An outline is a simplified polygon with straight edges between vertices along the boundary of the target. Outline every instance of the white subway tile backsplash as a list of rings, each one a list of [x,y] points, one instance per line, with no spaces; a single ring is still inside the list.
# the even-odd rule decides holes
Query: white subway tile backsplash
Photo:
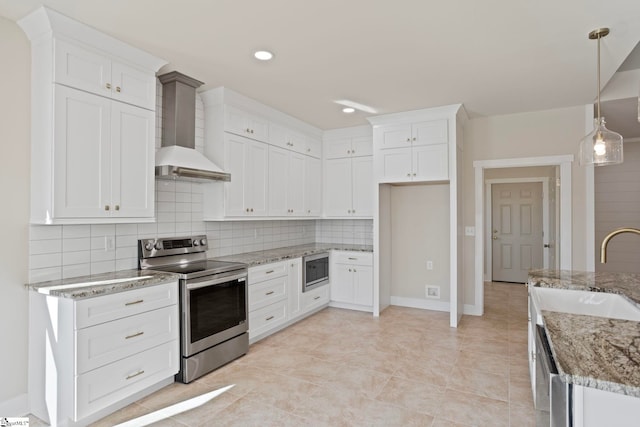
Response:
[[[85,238],[91,236],[91,225],[69,225],[67,226],[63,226],[62,233],[62,239],[77,238]]]
[[[79,264],[63,266],[62,269],[62,278],[64,279],[81,276],[87,275],[91,274],[91,266],[89,262],[84,264]]]
[[[138,265],[137,258],[128,258],[126,259],[117,259],[116,262],[116,271],[126,270],[133,269],[137,269]]]
[[[155,223],[142,223],[144,224],[139,224],[137,225],[138,231],[138,238],[140,239],[147,238],[151,238],[156,236],[158,232],[157,224]]]
[[[62,248],[63,252],[86,251],[91,249],[91,240],[88,236],[83,238],[71,238],[62,240]]]
[[[138,231],[137,224],[117,224],[116,227],[116,235],[119,236],[129,236],[127,235],[137,236]]]
[[[91,252],[90,250],[91,261],[92,263],[97,262],[107,261],[111,260],[115,260],[115,250],[107,250],[109,251],[101,250],[92,250]]]
[[[30,268],[38,269],[54,267],[59,267],[62,263],[62,254],[58,252],[59,253],[50,253],[35,255],[30,255]]]
[[[91,262],[91,252],[87,250],[88,251],[65,252],[62,256],[62,265],[65,266],[79,264],[87,264]]]
[[[39,240],[31,241],[29,249],[30,255],[37,255],[42,254],[57,253],[62,251],[62,247],[60,239],[53,239],[51,240]]]
[[[115,245],[117,250],[118,248],[131,247],[137,248],[137,245],[138,239],[136,235],[127,235],[125,236],[116,236],[116,240]]]
[[[62,226],[55,226],[57,225],[49,226],[43,226],[35,225],[30,227],[30,241],[52,239],[60,239],[62,236]]]
[[[138,254],[136,245],[131,247],[118,247],[115,252],[115,258],[116,260],[125,259],[136,259],[136,258]]]
[[[115,260],[106,261],[94,262],[91,263],[91,267],[90,274],[92,275],[111,272],[116,271],[115,266],[116,265]]]
[[[54,280],[58,280],[62,278],[62,267],[58,266],[57,267],[43,268],[35,268],[30,265],[29,282],[33,283]]]
[[[95,224],[91,226],[91,237],[104,236],[115,236],[115,224]]]

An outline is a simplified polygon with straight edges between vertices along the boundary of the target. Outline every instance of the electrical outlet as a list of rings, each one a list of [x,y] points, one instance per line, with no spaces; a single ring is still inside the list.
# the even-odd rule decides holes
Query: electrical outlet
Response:
[[[440,299],[440,286],[426,285],[425,287],[426,297],[429,298],[436,299]]]
[[[466,226],[465,229],[465,236],[475,236],[475,227],[473,226]]]
[[[427,262],[427,270],[433,270],[433,261],[429,260]]]
[[[114,242],[114,237],[110,236],[104,236],[104,249],[105,251],[109,251],[114,250],[115,245]]]

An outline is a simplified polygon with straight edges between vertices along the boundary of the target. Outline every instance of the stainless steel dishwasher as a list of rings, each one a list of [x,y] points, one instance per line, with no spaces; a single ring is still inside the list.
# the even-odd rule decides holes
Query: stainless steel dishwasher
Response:
[[[558,373],[556,365],[552,355],[550,346],[543,326],[537,325],[536,328],[536,397],[535,401],[536,427],[573,427],[572,412],[572,389],[571,384],[566,383]]]

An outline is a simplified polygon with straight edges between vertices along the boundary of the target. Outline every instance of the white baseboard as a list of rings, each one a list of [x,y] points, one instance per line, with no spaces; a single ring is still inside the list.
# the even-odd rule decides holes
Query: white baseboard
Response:
[[[28,395],[25,393],[7,400],[0,402],[0,417],[21,417],[25,416],[29,414]]]
[[[463,309],[463,314],[468,315],[481,316],[483,315],[483,311],[475,305],[468,304],[464,304]]]
[[[390,299],[391,305],[406,307],[449,312],[450,310],[450,304],[448,301],[430,300],[426,299],[414,298],[391,296]]]

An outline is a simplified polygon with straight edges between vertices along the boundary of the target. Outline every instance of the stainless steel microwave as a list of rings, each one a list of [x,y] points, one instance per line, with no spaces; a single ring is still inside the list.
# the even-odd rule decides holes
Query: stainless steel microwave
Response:
[[[310,255],[303,258],[303,280],[302,291],[305,292],[329,283],[329,253],[321,253],[319,254]]]

